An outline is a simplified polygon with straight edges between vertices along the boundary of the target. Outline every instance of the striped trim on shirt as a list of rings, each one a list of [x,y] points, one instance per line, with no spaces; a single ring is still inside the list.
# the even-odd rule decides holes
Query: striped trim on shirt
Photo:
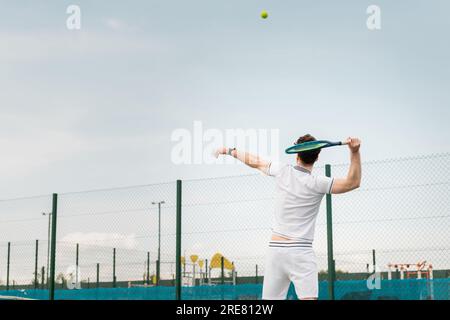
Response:
[[[305,248],[312,248],[312,242],[294,241],[279,241],[271,240],[269,243],[269,247],[275,247],[290,248],[294,247]]]

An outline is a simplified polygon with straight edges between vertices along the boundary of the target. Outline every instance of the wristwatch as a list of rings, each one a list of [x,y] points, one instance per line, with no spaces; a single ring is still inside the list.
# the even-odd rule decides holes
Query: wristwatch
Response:
[[[237,149],[235,148],[228,148],[228,150],[227,154],[231,156],[232,155],[232,151],[235,151]]]

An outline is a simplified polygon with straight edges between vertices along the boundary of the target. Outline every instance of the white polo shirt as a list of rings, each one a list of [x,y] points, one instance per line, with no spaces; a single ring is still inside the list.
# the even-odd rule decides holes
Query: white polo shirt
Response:
[[[313,175],[310,171],[302,167],[283,164],[274,162],[269,165],[267,175],[275,177],[277,188],[277,200],[274,225],[272,230],[274,234],[294,240],[312,242],[314,238],[315,225],[321,202],[324,195],[331,192],[333,182],[333,178]]]

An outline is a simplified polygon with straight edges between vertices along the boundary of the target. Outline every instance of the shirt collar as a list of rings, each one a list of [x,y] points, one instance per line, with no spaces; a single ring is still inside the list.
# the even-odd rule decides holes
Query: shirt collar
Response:
[[[305,172],[306,173],[311,174],[311,171],[303,167],[297,165],[293,167],[295,168],[294,169],[298,170],[299,171]]]

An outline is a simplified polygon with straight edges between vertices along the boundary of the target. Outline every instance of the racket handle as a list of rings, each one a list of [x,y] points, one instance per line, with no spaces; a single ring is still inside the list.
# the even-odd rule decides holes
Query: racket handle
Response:
[[[348,145],[349,143],[349,141],[345,140],[347,141],[341,141],[341,145]]]

